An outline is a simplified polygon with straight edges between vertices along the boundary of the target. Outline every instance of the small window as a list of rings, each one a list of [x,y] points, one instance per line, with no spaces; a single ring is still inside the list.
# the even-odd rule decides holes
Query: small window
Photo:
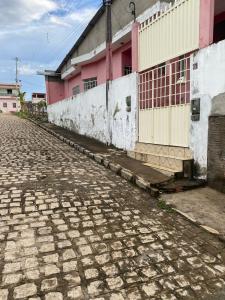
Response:
[[[132,73],[132,67],[130,66],[124,66],[124,76],[128,75]]]
[[[13,103],[13,108],[16,108],[17,106],[17,104],[15,103]]]
[[[75,96],[79,94],[80,94],[80,86],[78,85],[76,86],[72,89],[73,96]]]
[[[11,94],[10,95],[12,94],[12,89],[7,89],[7,94]]]
[[[7,108],[7,103],[3,103],[3,107],[6,108]]]
[[[86,91],[93,88],[97,86],[97,77],[93,77],[93,78],[86,79],[82,82],[84,82],[84,91]]]

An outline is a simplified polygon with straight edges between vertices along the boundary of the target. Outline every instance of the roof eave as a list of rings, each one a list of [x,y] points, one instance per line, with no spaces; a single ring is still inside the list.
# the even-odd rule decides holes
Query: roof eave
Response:
[[[88,24],[87,26],[79,38],[76,42],[75,44],[68,53],[63,60],[59,66],[56,71],[56,73],[60,73],[62,68],[64,65],[69,59],[72,55],[75,50],[76,50],[86,37],[88,33],[89,33],[92,28],[103,14],[105,10],[105,6],[103,4]]]

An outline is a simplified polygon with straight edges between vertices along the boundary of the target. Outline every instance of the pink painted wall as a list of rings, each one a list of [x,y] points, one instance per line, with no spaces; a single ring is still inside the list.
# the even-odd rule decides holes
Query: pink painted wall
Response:
[[[136,22],[132,25],[132,71],[134,72],[138,72],[138,54],[139,56],[138,49],[138,45],[139,33],[139,29],[140,23]]]
[[[65,98],[68,98],[72,96],[72,91],[75,86],[79,85],[80,86],[80,90],[82,93],[83,89],[83,85],[80,83],[82,82],[81,78],[81,74],[78,74],[72,78],[68,80],[65,80],[64,83]]]
[[[52,78],[52,80],[46,80],[47,100],[49,104],[52,104],[59,101],[72,96],[73,94],[72,90],[75,86],[80,85],[80,90],[82,93],[84,89],[83,84],[83,80],[94,77],[98,77],[97,78],[98,85],[102,84],[106,82],[106,59],[105,57],[95,62],[85,65],[81,67],[81,72],[73,77],[69,79],[62,81],[57,81]],[[129,49],[131,49],[131,41],[126,44],[121,46],[120,48],[113,52],[112,59],[113,80],[123,76],[123,65],[131,64],[131,57],[129,57]]]
[[[214,22],[215,2],[215,0],[201,0],[200,9],[200,29],[199,46],[200,48],[204,48],[208,46],[213,43]]]
[[[113,70],[113,80],[118,78],[122,76],[123,76],[123,63],[125,63],[125,61],[123,61],[123,52],[124,52],[130,48],[131,48],[131,42],[129,42],[121,47],[115,51],[113,53],[113,62],[112,66]]]
[[[47,100],[47,102],[48,104],[52,104],[59,101],[64,99],[65,98],[64,83],[65,82],[58,80],[57,82],[53,77],[52,79],[48,78],[46,81]]]
[[[80,86],[80,90],[82,93],[84,89],[83,84],[83,80],[87,79],[88,78],[97,77],[98,85],[102,84],[106,82],[106,59],[104,56],[104,58],[100,60],[93,63],[88,64],[81,67],[81,73],[80,73],[69,79],[64,81],[64,94],[65,98],[68,98],[72,96],[72,91],[75,86],[79,85]],[[129,60],[129,58],[122,59],[124,58],[123,53],[129,49],[131,48],[131,42],[129,42],[113,52],[112,60],[113,78],[114,79],[118,78],[124,75],[122,74],[123,68],[123,63],[127,64]]]
[[[83,80],[88,78],[97,77],[98,85],[105,83],[106,79],[106,62],[105,58],[102,59],[96,62],[83,66],[82,65],[81,75],[81,79]]]
[[[20,103],[18,99],[16,98],[0,98],[0,109],[1,111],[6,113],[7,112],[16,112],[20,110]],[[3,103],[7,103],[7,108],[3,107]],[[16,103],[16,108],[13,107],[13,103]]]

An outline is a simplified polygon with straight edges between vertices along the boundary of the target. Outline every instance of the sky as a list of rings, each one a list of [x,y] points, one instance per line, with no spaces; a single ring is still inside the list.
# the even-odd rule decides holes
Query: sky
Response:
[[[42,71],[46,69],[55,70],[68,52],[72,47],[88,23],[102,3],[102,0],[0,0],[0,82],[15,82],[15,58],[19,57],[19,80],[21,80],[22,90],[26,92],[26,97],[29,101],[32,92],[45,92],[44,76],[36,75],[37,71]]]

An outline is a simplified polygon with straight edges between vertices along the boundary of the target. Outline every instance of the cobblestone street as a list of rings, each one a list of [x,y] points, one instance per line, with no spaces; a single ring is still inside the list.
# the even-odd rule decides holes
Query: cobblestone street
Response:
[[[159,300],[188,299],[221,299],[220,290],[225,288],[225,245],[216,238],[174,213],[169,213],[158,208],[155,200],[148,195],[97,163],[65,144],[30,122],[13,116],[0,115],[0,300],[14,299],[51,300],[74,299],[122,300],[155,299]]]

